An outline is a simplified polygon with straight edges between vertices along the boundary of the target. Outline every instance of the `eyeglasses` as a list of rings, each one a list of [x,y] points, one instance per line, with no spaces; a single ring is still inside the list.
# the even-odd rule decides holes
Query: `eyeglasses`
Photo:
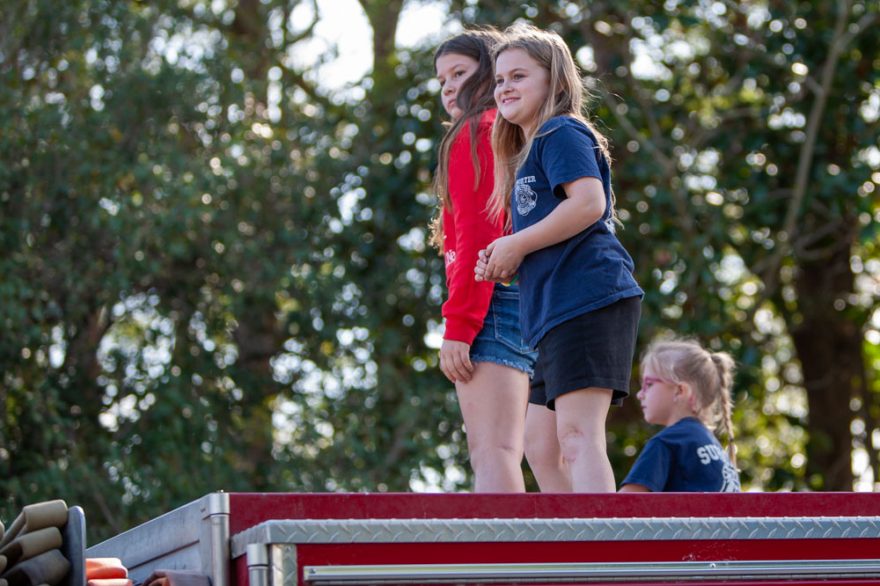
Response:
[[[651,376],[643,378],[641,389],[644,390],[651,385],[660,383],[672,385],[677,387],[677,384],[667,380],[655,377],[649,377]]]

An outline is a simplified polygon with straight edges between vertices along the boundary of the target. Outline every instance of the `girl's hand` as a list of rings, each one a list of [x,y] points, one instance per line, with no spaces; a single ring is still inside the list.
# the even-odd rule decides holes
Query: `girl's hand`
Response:
[[[509,235],[500,238],[490,243],[485,252],[486,256],[486,265],[483,271],[483,280],[499,282],[510,282],[516,274],[526,253],[520,247],[516,235]],[[481,263],[478,261],[478,268]]]
[[[488,255],[486,249],[478,251],[478,256],[474,271],[475,273],[475,280],[479,282],[484,281],[490,281],[486,277],[486,272],[488,264]]]
[[[453,384],[459,381],[463,382],[467,382],[471,379],[474,368],[469,356],[470,345],[463,342],[444,339],[440,351],[440,367],[442,372]]]

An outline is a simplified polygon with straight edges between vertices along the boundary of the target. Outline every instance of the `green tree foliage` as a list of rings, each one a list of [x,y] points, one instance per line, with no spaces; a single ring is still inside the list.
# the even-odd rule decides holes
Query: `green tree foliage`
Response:
[[[2,288],[2,489],[4,512],[41,498],[63,497],[86,506],[96,535],[107,535],[212,490],[406,489],[422,465],[443,470],[445,461],[429,454],[438,438],[455,446],[454,402],[428,363],[434,356],[422,341],[441,297],[438,261],[406,233],[426,224],[431,207],[413,197],[412,185],[425,184],[432,149],[415,147],[415,137],[434,137],[439,131],[430,110],[418,105],[425,88],[395,98],[377,114],[354,86],[351,99],[326,96],[288,56],[309,37],[311,23],[291,18],[297,2],[244,2],[217,11],[212,3],[70,2],[18,2],[5,9],[2,72]],[[429,66],[414,61],[386,72],[385,88],[431,75]]]
[[[619,142],[628,145],[618,175],[642,242],[634,243],[643,269],[652,270],[642,282],[662,297],[649,300],[648,309],[661,320],[646,323],[645,335],[656,325],[698,335],[715,347],[735,350],[744,367],[739,425],[752,437],[743,443],[743,461],[754,463],[748,471],[754,486],[851,490],[853,440],[865,444],[878,419],[864,407],[877,401],[867,388],[863,356],[867,320],[877,308],[876,288],[869,285],[860,297],[854,281],[867,248],[875,239],[877,200],[869,196],[875,187],[877,112],[868,105],[877,99],[876,33],[870,25],[879,19],[877,7],[864,3],[746,3],[736,4],[681,2],[652,11],[644,5],[636,18],[609,4],[598,20],[607,26],[578,26],[586,42],[597,48],[597,69],[608,72],[603,117],[624,133]],[[634,75],[632,52],[635,40],[648,46],[658,35],[663,39],[657,74],[641,79]],[[795,407],[800,384],[807,390],[807,408]],[[781,460],[799,453],[806,456],[806,468]],[[857,439],[850,434],[854,418],[865,424]],[[805,442],[805,451],[789,449]]]
[[[640,334],[645,341],[664,329],[697,337],[714,348],[734,352],[743,368],[737,384],[737,427],[742,431],[740,460],[749,485],[771,489],[796,488],[847,490],[853,488],[852,449],[865,448],[873,461],[874,479],[880,478],[873,432],[878,426],[876,363],[865,362],[875,352],[877,324],[869,321],[878,309],[877,261],[878,99],[878,5],[870,2],[681,2],[593,2],[584,7],[571,2],[487,3],[480,12],[465,3],[458,10],[483,22],[508,22],[524,14],[538,24],[559,31],[580,56],[597,99],[593,110],[614,139],[616,194],[627,228],[620,236],[634,256],[646,297]],[[618,432],[631,455],[645,432],[623,424]]]
[[[92,542],[214,490],[404,490],[435,484],[451,490],[466,488],[463,434],[453,390],[440,374],[426,336],[437,331],[444,290],[441,259],[424,244],[434,202],[428,186],[441,126],[429,47],[402,50],[393,43],[404,2],[360,1],[374,32],[372,73],[340,90],[329,91],[297,57],[311,46],[318,7],[313,0],[13,1],[0,8],[0,518],[9,519],[24,503],[59,497],[86,507]],[[521,17],[557,29],[572,44],[594,84],[595,112],[615,143],[615,182],[625,245],[633,252],[646,294],[641,338],[672,329],[735,353],[740,362],[736,414],[745,479],[754,487],[849,489],[852,448],[861,447],[877,459],[880,335],[868,320],[877,310],[878,119],[877,6],[864,3],[593,2],[588,8],[565,2],[452,2],[448,5],[453,19],[504,26]],[[620,476],[648,434],[634,401],[612,415],[610,449]]]

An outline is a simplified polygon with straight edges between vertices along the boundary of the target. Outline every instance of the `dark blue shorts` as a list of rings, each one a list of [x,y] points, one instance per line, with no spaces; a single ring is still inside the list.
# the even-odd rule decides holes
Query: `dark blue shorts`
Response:
[[[628,396],[640,314],[641,297],[632,297],[620,300],[608,306],[575,317],[551,329],[538,343],[539,357],[531,384],[529,403],[543,405],[554,410],[556,398],[569,392],[589,387],[608,388],[612,390],[612,404],[621,405],[624,398]]]
[[[538,352],[530,350],[522,338],[519,316],[519,290],[517,285],[507,286],[496,284],[483,327],[474,340],[470,349],[471,362],[491,362],[514,368],[532,376]]]

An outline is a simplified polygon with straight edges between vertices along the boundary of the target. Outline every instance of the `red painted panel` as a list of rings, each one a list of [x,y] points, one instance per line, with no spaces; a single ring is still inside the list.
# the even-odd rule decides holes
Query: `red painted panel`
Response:
[[[736,560],[765,561],[793,559],[867,559],[876,557],[878,550],[878,539],[818,540],[761,540],[628,542],[532,543],[473,543],[315,544],[297,545],[297,557],[300,580],[305,566],[337,565],[375,565],[409,563],[415,564],[486,563],[500,563],[633,562],[728,561]],[[234,571],[235,584],[243,586],[249,585],[245,555],[236,560]],[[878,580],[846,581],[833,582],[843,584],[879,584]],[[750,584],[787,584],[792,582],[750,582]]]
[[[301,581],[304,566],[339,565],[430,564],[508,563],[625,562],[655,562],[814,559],[855,559],[876,557],[878,549],[877,539],[807,540],[798,541],[776,540],[628,542],[532,543],[472,543],[418,544],[407,543],[387,544],[310,544],[297,546],[298,573]],[[859,579],[799,581],[798,584],[879,585],[880,580]],[[747,583],[754,586],[792,585],[790,581],[751,581]],[[246,585],[246,569],[240,563],[238,575],[239,585]],[[720,582],[689,582],[692,585],[717,586]],[[647,586],[655,582],[632,582],[641,586]],[[736,580],[725,579],[724,583],[731,584]]]
[[[608,494],[524,494],[510,495],[380,493],[230,493],[230,529],[233,534],[270,519],[504,518],[567,518],[651,517],[836,516],[880,515],[880,493],[751,493],[729,494],[704,493]]]
[[[244,586],[249,586],[249,580],[247,564],[247,555],[242,555],[234,560],[232,570],[230,577],[233,585]],[[302,571],[300,568],[300,574]]]
[[[572,495],[552,494],[492,495],[462,494],[353,494],[231,493],[230,498],[230,527],[232,535],[267,520],[278,519],[582,518],[735,517],[880,516],[880,494],[862,493],[748,493],[738,494],[692,493]],[[482,543],[307,544],[296,546],[300,575],[306,565],[374,565],[391,564],[569,562],[651,562],[814,559],[819,560],[877,559],[880,548],[880,537],[865,539],[733,540]],[[234,578],[238,586],[248,586],[245,556],[235,559]],[[819,580],[808,583],[853,586],[860,584],[880,585],[880,580],[847,580]],[[751,586],[791,586],[791,581],[750,581]]]
[[[642,562],[729,561],[737,560],[764,561],[799,559],[856,559],[875,558],[878,552],[878,540],[870,539],[818,540],[767,540],[620,542],[588,542],[478,543],[315,544],[299,545],[297,549],[297,561],[300,567],[311,565],[375,565],[409,563],[415,564],[488,563]]]
[[[707,582],[703,581],[697,582],[689,580],[685,583],[689,586],[713,586],[742,584],[750,586],[868,586],[877,586],[879,582],[866,579],[856,580],[848,579],[844,580],[828,579],[819,580],[798,580],[797,582],[776,580],[760,581],[753,580],[743,581],[730,580]],[[599,582],[591,581],[585,586],[669,586],[672,582],[668,581],[664,582],[643,581],[635,582]],[[571,582],[548,583],[535,583],[529,582],[529,586],[572,586],[576,584]],[[493,586],[522,586],[520,585],[506,585],[502,583],[493,583]]]

